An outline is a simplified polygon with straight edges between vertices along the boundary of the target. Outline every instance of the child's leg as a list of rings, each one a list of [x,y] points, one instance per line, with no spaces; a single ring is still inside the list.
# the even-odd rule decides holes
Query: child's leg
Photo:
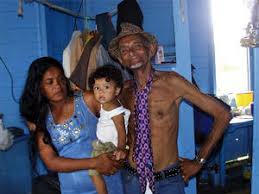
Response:
[[[90,176],[94,184],[98,194],[108,194],[108,193],[104,179],[101,175],[93,175],[95,176]]]

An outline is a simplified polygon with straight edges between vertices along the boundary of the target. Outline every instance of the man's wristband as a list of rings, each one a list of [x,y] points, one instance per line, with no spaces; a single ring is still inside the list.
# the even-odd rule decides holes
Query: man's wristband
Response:
[[[129,145],[125,145],[125,150],[129,151]]]
[[[195,159],[194,160],[198,163],[202,165],[204,165],[206,163],[206,159],[204,158],[198,157],[200,156],[195,156]]]

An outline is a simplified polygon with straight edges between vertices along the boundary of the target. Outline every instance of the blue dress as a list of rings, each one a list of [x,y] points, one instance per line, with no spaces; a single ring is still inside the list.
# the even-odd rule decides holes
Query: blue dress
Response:
[[[80,95],[75,95],[74,106],[74,112],[69,120],[62,124],[55,124],[52,116],[51,111],[47,118],[47,130],[49,131],[53,144],[58,152],[59,156],[63,157],[72,158],[87,158],[91,157],[92,145],[92,141],[96,139],[96,131],[97,119],[95,115],[91,112],[85,103],[82,94],[78,94]],[[96,190],[89,175],[87,170],[82,170],[73,172],[65,173],[58,173],[60,184],[62,194],[97,194]],[[108,194],[123,194],[123,190],[120,171],[112,176],[104,176],[108,190]]]

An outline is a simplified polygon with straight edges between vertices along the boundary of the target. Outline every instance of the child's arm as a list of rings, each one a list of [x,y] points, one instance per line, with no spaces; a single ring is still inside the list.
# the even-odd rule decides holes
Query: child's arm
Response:
[[[117,115],[111,118],[113,121],[117,130],[118,134],[118,140],[117,151],[115,151],[116,160],[125,159],[127,155],[125,148],[126,148],[126,133],[124,121],[124,113]]]

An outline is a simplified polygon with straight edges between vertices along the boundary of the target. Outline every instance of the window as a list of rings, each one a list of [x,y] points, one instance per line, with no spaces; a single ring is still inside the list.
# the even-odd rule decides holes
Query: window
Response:
[[[248,10],[245,5],[243,0],[211,0],[211,5],[213,25],[215,56],[216,85],[216,93],[220,95],[223,94],[233,93],[246,91],[250,89],[249,83],[249,76],[248,49],[240,46],[240,40],[243,36],[245,32],[244,30],[246,26],[248,19]]]

